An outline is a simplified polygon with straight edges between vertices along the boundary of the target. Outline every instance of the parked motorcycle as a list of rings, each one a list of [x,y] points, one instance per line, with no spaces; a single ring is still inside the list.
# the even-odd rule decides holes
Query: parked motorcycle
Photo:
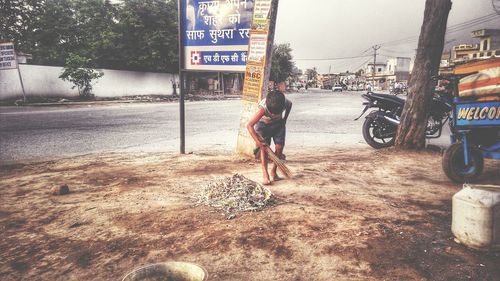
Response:
[[[376,149],[389,147],[394,145],[397,129],[400,123],[401,116],[405,102],[404,99],[391,95],[369,92],[361,96],[368,101],[363,103],[365,106],[361,114],[356,120],[360,119],[370,108],[377,108],[367,115],[362,130],[363,136],[368,145]],[[426,138],[440,138],[443,126],[451,117],[452,105],[452,96],[445,92],[441,93],[435,93],[427,124],[426,133]]]
[[[403,88],[392,88],[390,92],[390,94],[395,95],[407,95],[407,88],[405,87],[401,87]]]

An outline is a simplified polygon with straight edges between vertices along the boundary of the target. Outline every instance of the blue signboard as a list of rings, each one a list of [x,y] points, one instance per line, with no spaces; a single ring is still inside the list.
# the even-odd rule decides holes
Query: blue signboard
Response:
[[[500,126],[500,101],[496,101],[492,102],[471,103],[463,104],[457,104],[455,107],[455,118],[456,126],[463,127],[473,127],[496,126]]]
[[[190,70],[236,71],[244,71],[245,69],[253,10],[253,6],[254,0],[214,0],[210,1],[194,0],[181,0],[181,11],[183,11],[181,36],[184,49],[184,68]]]

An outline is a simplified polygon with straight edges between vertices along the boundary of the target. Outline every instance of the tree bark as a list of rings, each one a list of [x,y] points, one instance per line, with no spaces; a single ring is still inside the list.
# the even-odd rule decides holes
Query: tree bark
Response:
[[[424,19],[421,29],[415,63],[409,82],[409,93],[404,107],[400,125],[397,134],[395,144],[396,148],[411,150],[419,150],[425,148],[425,134],[428,116],[433,96],[433,88],[436,84],[431,81],[431,76],[438,74],[439,65],[444,46],[444,42],[448,17],[452,4],[451,0],[426,0]]]

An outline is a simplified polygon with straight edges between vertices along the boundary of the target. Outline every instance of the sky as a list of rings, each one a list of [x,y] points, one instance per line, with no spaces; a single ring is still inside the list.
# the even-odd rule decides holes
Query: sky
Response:
[[[316,67],[320,73],[348,71],[356,71],[368,60],[373,59],[371,46],[378,44],[383,47],[378,51],[381,55],[377,61],[385,61],[386,56],[404,56],[413,57],[423,19],[425,4],[425,0],[279,0],[278,15],[275,38],[275,43],[290,43],[296,64],[302,70],[309,68]],[[478,43],[477,39],[471,38],[470,31],[483,28],[500,28],[500,15],[490,16],[493,20],[483,23],[479,22],[488,19],[484,16],[495,13],[492,7],[492,1],[500,2],[499,0],[452,0],[453,4],[448,21],[448,27],[456,25],[455,32],[447,33],[445,49],[461,43]],[[470,27],[457,25],[471,20],[480,24]],[[334,58],[366,56],[372,56],[340,60],[324,60]],[[397,42],[393,41],[410,37],[414,38]]]

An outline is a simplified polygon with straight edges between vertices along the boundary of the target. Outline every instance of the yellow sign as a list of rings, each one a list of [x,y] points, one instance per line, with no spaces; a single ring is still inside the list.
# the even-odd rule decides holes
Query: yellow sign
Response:
[[[263,82],[264,70],[264,66],[250,65],[247,68],[245,75],[243,94],[242,98],[246,101],[257,103],[260,101],[261,95],[261,91]]]

